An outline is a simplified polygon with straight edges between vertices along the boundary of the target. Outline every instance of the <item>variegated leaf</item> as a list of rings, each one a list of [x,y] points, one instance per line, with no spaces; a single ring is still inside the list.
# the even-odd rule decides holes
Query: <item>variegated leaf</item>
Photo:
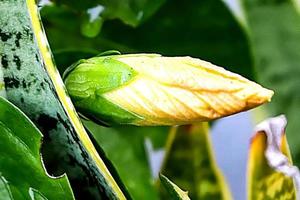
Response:
[[[167,145],[166,157],[162,169],[162,173],[172,180],[177,185],[181,188],[188,191],[191,199],[217,199],[230,200],[232,198],[225,180],[215,162],[213,155],[208,129],[208,123],[200,123],[198,124],[174,127],[171,131]]]
[[[292,163],[288,145],[285,133],[286,120],[284,116],[280,116],[275,118],[271,118],[257,125],[255,133],[251,141],[248,162],[248,170],[247,174],[248,180],[248,200],[262,200],[271,199],[294,200],[296,199],[296,190],[299,186],[293,184],[295,183],[299,183],[299,169],[291,165]]]

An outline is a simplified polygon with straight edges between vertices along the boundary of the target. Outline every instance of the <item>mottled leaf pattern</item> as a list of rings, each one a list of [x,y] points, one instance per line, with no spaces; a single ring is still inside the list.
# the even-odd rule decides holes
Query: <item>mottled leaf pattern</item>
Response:
[[[226,183],[214,160],[208,133],[208,123],[200,123],[198,124],[175,127],[171,131],[168,142],[165,162],[161,173],[165,175],[183,190],[187,190],[191,199],[199,199],[204,200],[219,199],[228,200],[232,199]],[[164,198],[165,194],[161,197]]]
[[[296,198],[295,187],[293,183],[293,179],[279,172],[274,170],[269,164],[265,156],[267,147],[267,137],[264,131],[256,132],[251,141],[249,153],[248,164],[248,170],[247,174],[248,180],[248,200],[272,200],[270,199],[295,200]],[[285,133],[281,133],[281,150],[283,154],[287,156],[291,163],[291,158],[287,141]],[[278,157],[274,157],[277,156],[273,154],[274,158],[271,157],[270,159],[275,159],[274,162],[278,161]]]

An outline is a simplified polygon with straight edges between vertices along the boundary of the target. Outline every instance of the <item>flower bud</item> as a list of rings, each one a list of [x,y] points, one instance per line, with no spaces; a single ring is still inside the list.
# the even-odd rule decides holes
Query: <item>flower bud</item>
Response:
[[[79,112],[91,119],[103,121],[109,124],[159,125],[165,125],[186,124],[201,121],[207,121],[250,109],[269,101],[273,95],[273,91],[266,89],[255,83],[246,79],[239,75],[232,73],[210,63],[199,59],[188,57],[166,57],[156,54],[130,54],[128,55],[116,55],[90,58],[86,60],[82,60],[70,69],[65,79],[65,83],[68,91],[73,101]]]

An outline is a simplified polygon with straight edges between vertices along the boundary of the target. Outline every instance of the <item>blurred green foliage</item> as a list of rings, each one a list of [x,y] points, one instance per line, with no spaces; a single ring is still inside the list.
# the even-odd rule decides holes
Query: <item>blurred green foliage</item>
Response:
[[[104,151],[112,163],[114,165],[124,184],[134,199],[146,199],[152,200],[159,199],[159,194],[154,181],[151,175],[150,167],[148,164],[148,155],[145,148],[145,139],[148,138],[153,142],[155,148],[160,148],[164,146],[169,128],[167,127],[145,127],[123,126],[111,128],[106,127],[102,127],[91,122],[88,121],[84,123],[88,129],[93,135],[95,139]]]
[[[300,51],[300,16],[296,6],[292,1],[255,1],[247,0],[245,6],[246,12],[247,10],[249,31],[252,51],[254,56],[255,68],[259,82],[265,86],[274,90],[275,94],[271,102],[268,106],[271,115],[286,114],[288,119],[287,135],[291,150],[294,160],[299,167],[300,163],[300,136],[298,133],[300,129],[300,124],[298,118],[300,111]]]
[[[113,49],[118,50],[123,53],[153,52],[165,55],[187,55],[207,60],[250,78],[253,79],[253,73],[252,64],[248,42],[246,35],[236,20],[225,5],[219,0],[192,1],[192,0],[184,2],[176,0],[165,2],[156,13],[146,21],[137,27],[132,27],[125,24],[118,20],[108,20],[104,22],[101,32],[96,38],[87,38],[80,33],[80,24],[82,15],[75,12],[69,7],[56,6],[42,8],[42,13],[43,21],[51,47],[54,52],[55,57],[64,57],[60,54],[69,52],[68,50],[79,52],[100,52]],[[65,56],[64,65],[69,65],[78,60],[78,57],[74,58]],[[60,59],[56,59],[59,67],[67,67],[61,66]],[[82,10],[83,13],[87,10]]]

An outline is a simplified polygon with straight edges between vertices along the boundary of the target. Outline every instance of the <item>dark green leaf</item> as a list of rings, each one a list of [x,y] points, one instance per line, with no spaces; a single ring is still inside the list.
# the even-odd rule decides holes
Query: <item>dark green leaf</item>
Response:
[[[14,199],[39,199],[43,196],[50,200],[63,199],[74,199],[69,183],[65,175],[59,178],[53,178],[46,174],[42,161],[40,153],[40,147],[42,135],[29,119],[18,109],[0,96],[0,171],[2,176],[0,184],[2,193],[4,187],[6,190],[6,195],[10,196],[9,188],[11,189],[11,193]],[[4,199],[4,196],[0,196],[1,199]]]
[[[148,18],[163,4],[165,0],[121,0],[123,1],[115,0],[106,1],[104,0],[99,0],[95,1],[89,0],[80,0],[74,1],[58,0],[54,0],[58,5],[63,4],[68,6],[72,10],[82,16],[88,14],[93,18],[94,15],[100,16],[105,19],[120,19],[126,24],[133,26],[137,26]],[[92,10],[92,14],[90,14]]]

